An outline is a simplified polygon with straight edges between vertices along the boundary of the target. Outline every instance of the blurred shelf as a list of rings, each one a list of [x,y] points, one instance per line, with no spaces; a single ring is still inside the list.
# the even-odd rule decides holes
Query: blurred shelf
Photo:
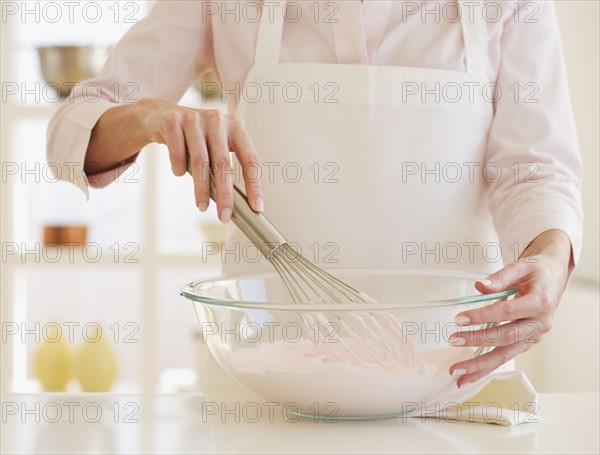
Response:
[[[213,267],[221,265],[221,259],[220,254],[209,255],[203,258],[200,251],[185,254],[181,253],[177,254],[167,253],[151,254],[140,251],[132,255],[126,260],[127,253],[122,251],[116,261],[112,251],[105,247],[102,256],[97,260],[91,260],[86,258],[80,249],[75,249],[71,257],[69,257],[69,251],[66,247],[62,252],[62,255],[59,260],[54,261],[54,251],[48,254],[49,260],[42,257],[38,260],[34,257],[33,253],[20,253],[12,255],[5,255],[3,265],[15,267],[53,267],[58,265],[79,267],[84,266],[94,266],[103,265],[108,266],[135,267],[146,267],[152,264],[158,264],[161,266],[176,266]]]

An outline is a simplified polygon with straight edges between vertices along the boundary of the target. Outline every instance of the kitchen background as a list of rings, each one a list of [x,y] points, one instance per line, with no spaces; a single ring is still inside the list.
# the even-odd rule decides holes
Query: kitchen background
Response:
[[[44,345],[44,337],[51,338],[55,321],[69,340],[67,350],[80,350],[98,324],[102,329],[105,352],[78,353],[100,364],[115,355],[116,375],[111,391],[198,391],[209,381],[206,349],[197,333],[198,324],[191,304],[178,295],[179,286],[193,279],[219,274],[219,255],[201,255],[204,242],[219,242],[226,232],[217,225],[214,211],[202,214],[193,208],[192,179],[172,177],[167,152],[153,144],[119,180],[104,190],[92,190],[89,203],[77,188],[67,183],[54,181],[45,160],[45,134],[49,118],[58,107],[57,99],[41,73],[37,46],[74,45],[112,46],[150,8],[151,2],[119,2],[82,2],[100,4],[101,18],[94,7],[84,12],[89,20],[82,20],[83,9],[74,9],[74,20],[70,22],[65,5],[61,19],[54,23],[55,12],[42,6],[53,2],[3,2],[1,41],[2,110],[1,115],[2,204],[1,211],[2,246],[1,307],[2,331],[1,392],[27,392],[43,390],[34,370],[36,354]],[[558,311],[554,327],[542,343],[518,359],[518,366],[526,371],[539,392],[597,392],[599,383],[599,237],[599,69],[598,2],[581,1],[555,2],[563,40],[573,104],[585,167],[584,185],[585,239],[582,258]],[[44,246],[44,228],[53,225],[87,226],[86,247],[59,250]],[[204,103],[198,91],[191,87],[180,102],[188,106],[222,108],[217,98]],[[8,14],[4,6],[8,3],[32,9],[26,16]],[[66,389],[78,391],[81,385],[71,380]]]

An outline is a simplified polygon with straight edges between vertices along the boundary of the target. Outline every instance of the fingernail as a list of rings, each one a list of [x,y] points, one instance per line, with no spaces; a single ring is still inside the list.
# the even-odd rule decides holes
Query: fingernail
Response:
[[[201,212],[205,212],[206,211],[208,207],[208,203],[206,202],[202,202],[198,204],[198,208]]]
[[[457,316],[455,319],[455,323],[459,325],[465,325],[470,323],[470,318],[465,316]]]
[[[223,224],[227,224],[229,221],[231,217],[231,210],[230,208],[226,208],[222,210],[221,213],[220,219]]]
[[[457,376],[461,376],[467,373],[467,370],[462,368],[458,368],[460,369],[455,369],[452,374],[452,376],[456,377]]]
[[[254,200],[254,207],[256,211],[261,212],[264,210],[264,203],[262,197],[256,197]]]
[[[479,283],[483,284],[484,286],[488,286],[492,284],[492,281],[489,279],[482,279],[484,280],[479,280]]]
[[[460,346],[464,345],[466,344],[466,340],[462,337],[452,337],[449,339],[449,343],[453,345]]]

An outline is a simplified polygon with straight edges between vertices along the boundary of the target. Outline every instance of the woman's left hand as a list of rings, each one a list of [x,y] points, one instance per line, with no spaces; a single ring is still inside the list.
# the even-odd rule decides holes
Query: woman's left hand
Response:
[[[450,373],[461,377],[457,381],[458,387],[474,382],[488,374],[517,355],[527,351],[551,329],[554,315],[573,267],[570,239],[562,230],[549,230],[541,234],[532,241],[516,262],[507,265],[486,279],[476,283],[477,290],[483,293],[494,293],[514,287],[517,291],[514,299],[498,302],[482,308],[463,312],[457,315],[455,322],[460,325],[495,323],[505,323],[497,327],[473,331],[465,331],[451,335],[449,340],[452,345],[463,347],[494,346],[493,350],[480,356],[450,366]]]

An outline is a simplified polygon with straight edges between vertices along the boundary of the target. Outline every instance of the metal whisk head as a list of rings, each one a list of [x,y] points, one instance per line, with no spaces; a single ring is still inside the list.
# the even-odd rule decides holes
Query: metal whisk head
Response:
[[[401,364],[412,361],[412,347],[402,339],[402,329],[395,319],[389,315],[370,312],[336,314],[335,310],[325,314],[321,311],[301,313],[301,317],[306,327],[325,329],[334,327],[333,333],[325,331],[324,335],[329,335],[330,343],[315,343],[320,352],[329,357],[359,365],[365,362],[384,362],[394,358]],[[282,242],[274,247],[266,256],[280,276],[295,304],[318,303],[334,304],[374,302],[372,299],[331,275],[305,258],[287,242]]]
[[[334,277],[305,258],[287,242],[283,242],[271,250],[267,257],[281,278],[295,303],[366,303],[368,300],[365,295],[359,292],[347,284]]]

